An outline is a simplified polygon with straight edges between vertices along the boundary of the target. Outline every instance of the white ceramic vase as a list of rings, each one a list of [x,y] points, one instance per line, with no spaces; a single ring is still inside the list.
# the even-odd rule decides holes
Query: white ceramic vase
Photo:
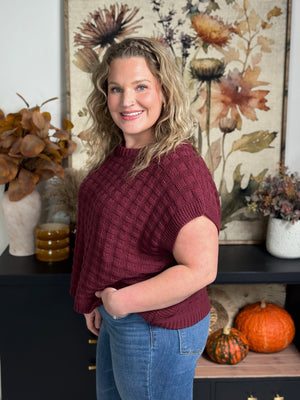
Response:
[[[268,252],[274,256],[281,258],[291,259],[296,258],[300,258],[300,221],[298,221],[293,224],[291,222],[280,219],[274,218],[269,218],[266,237],[266,248]]]
[[[18,201],[10,201],[8,197],[8,191],[3,194],[1,205],[4,219],[7,229],[9,244],[9,254],[16,256],[24,256],[33,255],[35,252],[35,243],[34,230],[39,221],[41,213],[41,197],[38,191],[35,189],[32,193],[26,196],[22,199]]]

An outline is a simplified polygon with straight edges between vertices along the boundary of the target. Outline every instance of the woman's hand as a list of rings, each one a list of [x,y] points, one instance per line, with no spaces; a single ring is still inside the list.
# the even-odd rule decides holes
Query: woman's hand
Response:
[[[91,313],[87,314],[84,314],[85,320],[86,318],[86,323],[87,327],[91,332],[97,336],[99,335],[99,333],[101,325],[102,320],[98,310],[96,309],[94,309]]]
[[[122,312],[118,306],[117,296],[118,290],[114,288],[110,287],[109,287],[101,291],[97,291],[95,294],[96,297],[101,298],[103,305],[105,309],[111,316],[121,318],[126,316],[127,314],[122,313]]]

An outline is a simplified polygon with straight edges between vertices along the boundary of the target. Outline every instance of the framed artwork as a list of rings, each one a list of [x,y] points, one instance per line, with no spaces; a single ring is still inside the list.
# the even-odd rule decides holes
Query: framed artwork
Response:
[[[85,102],[92,88],[90,80],[93,65],[98,62],[108,46],[130,36],[145,36],[161,42],[169,48],[177,62],[190,94],[191,106],[198,122],[195,134],[198,147],[210,170],[219,192],[222,209],[222,217],[220,237],[221,243],[256,243],[265,239],[264,222],[246,210],[245,196],[254,192],[263,176],[275,173],[279,163],[284,161],[291,8],[291,0],[129,0],[122,2],[111,0],[65,0],[65,17],[67,84],[69,117],[73,123],[75,136],[88,129],[88,113]],[[82,168],[88,155],[81,140],[75,137],[79,148],[72,156],[71,164],[75,168]]]

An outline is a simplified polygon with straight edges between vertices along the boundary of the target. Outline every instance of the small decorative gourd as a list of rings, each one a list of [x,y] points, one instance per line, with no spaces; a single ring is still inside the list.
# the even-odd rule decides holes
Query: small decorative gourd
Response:
[[[210,359],[218,363],[223,364],[234,364],[238,363],[244,359],[248,353],[249,348],[247,340],[244,334],[234,328],[228,328],[224,327],[226,328],[216,330],[216,331],[209,335],[206,346],[206,352]]]
[[[266,353],[277,352],[282,350],[288,346],[293,340],[295,333],[295,325],[293,319],[287,311],[281,307],[273,303],[269,303],[262,300],[262,301],[245,306],[239,313],[236,318],[234,324],[235,328],[244,333],[249,343],[249,349],[256,352]]]

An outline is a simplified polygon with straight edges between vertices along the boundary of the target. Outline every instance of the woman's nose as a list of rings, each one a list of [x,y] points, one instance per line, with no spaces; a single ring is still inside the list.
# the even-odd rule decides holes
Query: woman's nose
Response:
[[[133,106],[131,105],[135,104],[135,95],[134,91],[130,90],[124,90],[123,93],[122,100],[122,104],[124,107]]]

